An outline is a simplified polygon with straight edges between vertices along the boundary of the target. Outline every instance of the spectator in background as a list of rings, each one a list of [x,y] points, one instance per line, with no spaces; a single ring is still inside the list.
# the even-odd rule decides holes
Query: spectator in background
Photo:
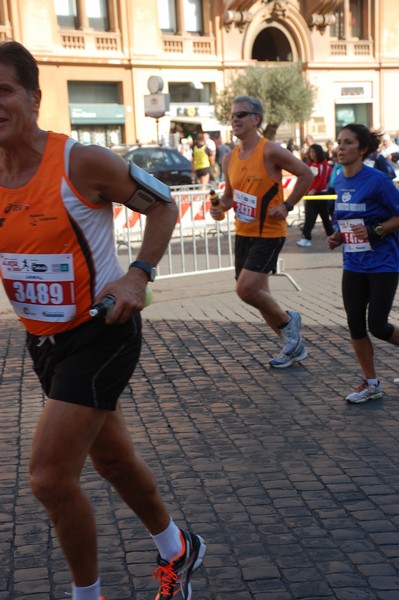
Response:
[[[328,163],[332,168],[335,163],[336,161],[336,153],[334,143],[332,140],[328,140],[326,143],[325,157]]]
[[[381,149],[380,151],[381,155],[389,161],[393,160],[392,159],[392,154],[395,153],[399,152],[399,145],[393,142],[389,134],[385,133],[382,137]]]
[[[188,159],[191,163],[192,159],[192,151],[191,146],[188,139],[186,138],[182,138],[179,144],[178,149],[181,155]]]
[[[305,135],[305,139],[301,149],[301,158],[305,163],[309,163],[310,160],[309,155],[309,150],[314,141],[313,138],[310,134]]]
[[[314,178],[306,195],[318,195],[327,194],[330,177],[332,169],[325,158],[325,154],[322,148],[319,144],[312,144],[309,149],[309,157],[310,159],[309,166],[314,174]],[[305,223],[302,231],[303,237],[296,244],[301,247],[311,247],[311,233],[315,224],[318,215],[320,215],[327,236],[333,235],[333,229],[328,210],[327,200],[305,200]]]
[[[300,153],[298,145],[295,144],[293,138],[289,138],[288,142],[287,143],[287,148],[296,158],[301,159],[301,153]]]
[[[196,182],[201,184],[205,187],[210,181],[212,151],[207,147],[205,139],[205,134],[200,131],[197,135],[193,150],[192,169],[195,175]]]
[[[224,176],[222,168],[223,159],[232,149],[230,146],[222,142],[221,137],[218,137],[216,143],[216,167],[217,171],[216,175],[221,182],[224,181]]]
[[[210,137],[209,133],[204,132],[204,137],[206,146],[210,152],[210,180],[212,181],[215,179],[214,174],[215,176],[216,154],[216,144],[214,140]]]
[[[367,155],[363,162],[366,166],[373,167],[389,176],[391,180],[396,178],[396,172],[393,166],[395,158],[394,158],[396,153],[392,153],[391,160],[388,160],[378,149]]]

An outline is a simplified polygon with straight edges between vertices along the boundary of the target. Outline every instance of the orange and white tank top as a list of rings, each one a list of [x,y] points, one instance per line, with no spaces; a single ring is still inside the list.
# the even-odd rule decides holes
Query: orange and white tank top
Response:
[[[270,177],[264,165],[264,148],[268,141],[264,138],[259,138],[259,142],[248,159],[240,159],[238,146],[233,149],[228,170],[228,176],[233,192],[234,206],[236,221],[236,234],[243,236],[269,238],[286,236],[286,220],[277,220],[267,217],[271,208],[284,202],[282,183]]]
[[[47,142],[40,166],[32,179],[25,185],[17,189],[10,189],[0,186],[0,272],[5,290],[15,311],[28,331],[38,336],[51,335],[69,330],[90,319],[89,311],[95,296],[105,284],[122,276],[123,272],[116,255],[113,228],[113,208],[111,202],[97,207],[80,196],[68,178],[70,150],[76,141],[62,134],[48,132]]]

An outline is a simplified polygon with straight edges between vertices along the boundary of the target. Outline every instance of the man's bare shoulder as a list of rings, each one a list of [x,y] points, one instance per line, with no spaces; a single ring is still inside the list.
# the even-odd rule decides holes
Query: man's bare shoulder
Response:
[[[132,192],[132,180],[129,175],[129,170],[128,165],[125,160],[115,153],[108,149],[97,145],[83,145],[78,143],[73,146],[70,157],[70,163],[69,178],[78,191],[86,198],[93,202],[106,199],[117,201],[121,201],[120,197],[124,199]]]
[[[94,164],[96,165],[106,163],[108,163],[111,169],[117,165],[126,165],[126,163],[119,155],[104,147],[97,145],[84,145],[78,142],[74,144],[71,153],[71,163],[76,163],[76,167],[80,166],[83,168],[89,167]]]

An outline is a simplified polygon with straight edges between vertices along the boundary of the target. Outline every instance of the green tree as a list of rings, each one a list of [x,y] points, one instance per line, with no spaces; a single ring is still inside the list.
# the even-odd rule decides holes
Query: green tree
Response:
[[[282,66],[248,66],[244,73],[238,74],[224,90],[217,94],[215,111],[217,119],[224,124],[228,124],[232,101],[235,96],[248,95],[258,98],[264,107],[265,117],[265,123],[262,130],[262,134],[269,139],[274,139],[278,128],[283,123],[302,123],[310,118],[314,101],[315,89],[304,77],[299,63]]]

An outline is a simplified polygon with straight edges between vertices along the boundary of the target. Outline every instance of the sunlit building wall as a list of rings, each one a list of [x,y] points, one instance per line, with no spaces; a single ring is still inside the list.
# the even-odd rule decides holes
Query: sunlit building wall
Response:
[[[396,89],[399,81],[399,2],[394,0],[58,0],[0,0],[0,39],[14,38],[26,45],[39,61],[43,94],[40,123],[43,128],[64,131],[85,143],[100,143],[108,146],[160,140],[169,143],[201,128],[205,131],[221,131],[226,138],[229,130],[215,119],[215,94],[248,64],[266,64],[270,67],[300,60],[305,75],[317,90],[313,115],[307,123],[285,123],[277,133],[282,139],[292,135],[299,138],[310,132],[318,142],[333,138],[341,126],[350,121],[359,121],[395,134],[399,127]]]

